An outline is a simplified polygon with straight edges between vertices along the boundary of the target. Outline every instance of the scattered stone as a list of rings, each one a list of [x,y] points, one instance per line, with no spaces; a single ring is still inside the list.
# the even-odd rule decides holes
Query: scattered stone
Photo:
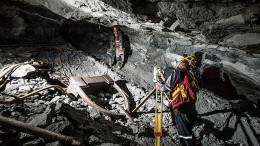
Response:
[[[164,106],[169,107],[171,103],[170,104],[168,100],[163,100],[163,105],[166,105]]]
[[[24,143],[23,146],[39,146],[44,144],[44,140],[41,138],[38,139],[33,141],[32,141]]]
[[[20,86],[18,90],[20,92],[30,92],[32,89],[31,90],[30,86]]]
[[[37,126],[42,127],[48,125],[52,122],[52,118],[54,113],[54,109],[50,107],[50,104],[46,109],[44,113],[40,114],[34,115],[28,118],[29,119],[25,122],[34,126]]]
[[[150,111],[155,108],[155,99],[153,99],[149,100],[151,99],[147,100],[144,107],[147,107],[145,109],[148,111]]]
[[[10,95],[17,95],[18,93],[17,89],[18,89],[20,85],[18,84],[11,84],[10,82],[6,84],[5,88],[6,89],[2,92],[7,94]]]
[[[97,109],[90,107],[92,106],[88,106],[87,110],[89,113],[91,118],[96,119],[97,119],[101,117],[100,112],[96,110]]]
[[[124,102],[124,98],[122,97],[117,97],[119,98],[115,98],[115,102],[119,103],[119,104]]]
[[[37,114],[43,113],[45,111],[45,107],[43,106],[39,106],[37,107],[36,107],[29,109],[32,113]]]
[[[135,141],[142,143],[144,145],[152,145],[154,140],[153,136],[149,137],[141,136],[139,135],[145,135],[146,129],[144,126],[140,127],[139,124],[128,126],[124,121],[120,119],[120,122],[115,122],[114,118],[106,116],[105,119],[111,121],[109,125],[107,120],[100,124],[100,120],[91,120],[93,119],[99,119],[100,113],[89,108],[82,103],[82,99],[72,102],[75,102],[76,107],[83,107],[79,110],[68,106],[66,110],[62,110],[63,104],[57,102],[62,99],[63,102],[67,102],[65,96],[61,98],[49,99],[52,101],[50,106],[45,109],[47,103],[45,98],[41,98],[41,100],[25,100],[25,104],[22,104],[28,112],[23,112],[22,106],[20,110],[17,108],[6,108],[5,106],[1,106],[1,114],[13,115],[15,119],[20,117],[21,121],[24,118],[22,114],[26,117],[32,116],[29,118],[36,116],[34,112],[40,109],[44,114],[37,114],[36,120],[41,121],[48,121],[49,117],[45,115],[50,115],[51,122],[44,122],[46,128],[56,131],[64,131],[71,126],[71,123],[78,125],[78,123],[86,125],[82,126],[90,128],[78,128],[77,130],[84,134],[85,131],[90,131],[89,129],[93,130],[95,134],[92,140],[89,136],[89,141],[101,143],[104,142],[109,142],[103,144],[113,145],[117,139],[122,140],[121,137],[114,136],[118,134],[121,136],[125,134],[125,130],[127,130],[126,138]],[[202,128],[196,132],[197,135],[201,135],[205,145],[213,144],[214,142],[221,145],[225,144],[222,140],[218,140],[218,136],[210,135],[207,133],[214,133],[221,134],[223,131],[217,131],[216,127],[223,125],[222,121],[228,121],[228,128],[235,125],[236,119],[240,117],[231,117],[229,122],[228,120],[229,114],[224,115],[223,113],[216,113],[208,116],[203,116],[203,123],[198,123],[199,126],[194,128]],[[214,95],[210,95],[208,90],[206,93],[201,94],[198,96],[197,107],[199,110],[200,114],[206,113],[210,110],[214,112],[219,110],[223,111],[225,109],[221,109],[221,105],[223,105],[228,101],[222,100],[216,102],[213,100],[220,99]],[[140,114],[139,117],[134,119],[136,121],[140,123],[146,120],[149,126],[153,126],[154,122],[154,99],[152,96],[139,110],[141,112],[143,107],[144,113]],[[168,140],[172,138],[175,140],[177,131],[174,127],[167,125],[171,124],[167,111],[163,113],[166,122],[163,130],[167,132],[170,136],[166,136],[162,143],[165,145],[170,145],[174,144]],[[245,137],[240,135],[243,133],[238,123],[238,128],[240,131],[236,131],[231,135],[233,140],[226,141],[226,144],[247,144]],[[258,136],[259,134],[259,118],[250,116],[250,112],[247,111],[250,123],[244,125],[247,130],[251,125]],[[133,96],[133,100],[140,102],[140,98],[145,95],[143,89],[139,87],[132,87],[131,92],[137,96]],[[26,84],[30,81],[23,80],[12,80],[8,87],[16,86],[12,91],[17,91],[22,84]],[[36,88],[48,85],[48,83],[41,78],[38,78],[33,84],[39,83]],[[116,93],[113,100],[109,99],[109,103],[114,102],[114,107],[116,107],[116,102],[122,102]],[[55,98],[61,94],[58,94],[54,96],[48,92],[45,93]],[[100,138],[96,141],[94,137],[101,135],[104,139]],[[122,127],[113,125],[114,124],[125,125],[124,130]],[[27,136],[31,140],[36,138],[32,136]],[[163,100],[164,106],[169,101]],[[210,127],[211,123],[215,123],[214,127]],[[86,113],[84,109],[87,109],[90,114]],[[51,114],[53,110],[55,111],[55,115]],[[112,143],[106,140],[110,140],[113,139]],[[37,116],[41,115],[42,120]],[[58,141],[56,145],[61,145]],[[202,124],[206,124],[206,126],[201,126]],[[68,103],[72,104],[68,99]],[[216,49],[214,46],[212,50]],[[100,96],[107,96],[101,94]],[[211,130],[206,131],[207,128]],[[85,137],[88,137],[87,133]]]
[[[26,141],[31,140],[35,138],[36,138],[36,136],[25,133],[21,132],[18,134],[18,139],[22,141]]]
[[[66,97],[64,101],[62,101],[66,104],[68,104],[72,101],[71,100],[68,96],[67,99]]]
[[[47,120],[48,118],[48,114],[47,116],[44,112],[43,114],[40,114],[29,117],[29,119],[25,122],[27,123],[34,126],[38,126],[40,127],[45,126],[51,123],[52,122]]]
[[[62,106],[62,103],[57,103],[55,107],[55,113],[59,113]]]
[[[89,136],[89,141],[90,145],[92,143],[101,143],[103,141],[101,139],[94,135],[90,135],[92,136]]]
[[[71,107],[78,108],[82,106],[82,105],[79,104],[78,101],[71,101],[70,104]]]
[[[14,77],[19,78],[24,77],[29,73],[34,72],[36,70],[32,65],[26,64],[27,65],[23,65],[17,68],[11,75],[11,77]]]
[[[103,143],[100,145],[96,145],[99,146],[122,146],[122,145],[110,143]]]
[[[112,109],[115,109],[117,106],[117,104],[111,104]]]
[[[123,127],[121,126],[113,126],[112,131],[112,133],[119,135],[122,133]]]
[[[62,133],[68,129],[69,129],[69,128],[71,124],[69,121],[60,121],[62,122],[54,123],[45,128],[46,130],[50,130],[50,131],[58,133]]]
[[[79,105],[84,106],[88,105],[86,103],[82,98],[78,98],[78,101],[77,101]]]
[[[50,104],[58,101],[61,97],[62,96],[56,96],[49,102]]]
[[[26,120],[26,118],[22,116],[19,116],[17,119],[17,121],[25,122]]]
[[[45,146],[62,146],[62,144],[58,141],[54,141],[56,142],[49,143]]]
[[[109,121],[113,121],[112,120],[111,116],[109,116],[103,115],[105,120]]]
[[[139,130],[139,129],[140,128],[135,125],[131,124],[130,127],[132,130],[133,134],[137,134]]]

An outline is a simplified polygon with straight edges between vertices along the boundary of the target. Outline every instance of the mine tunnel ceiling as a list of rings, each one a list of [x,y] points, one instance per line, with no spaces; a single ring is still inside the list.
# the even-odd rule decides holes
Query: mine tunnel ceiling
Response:
[[[237,89],[239,94],[249,94],[250,98],[258,94],[260,80],[259,73],[259,43],[260,45],[259,9],[260,3],[253,1],[207,1],[191,1],[187,0],[183,1],[147,0],[103,0],[93,1],[89,0],[75,1],[64,0],[44,1],[19,0],[13,1],[3,0],[0,6],[1,10],[0,15],[2,22],[0,26],[1,45],[55,45],[59,45],[69,43],[75,47],[96,58],[102,60],[106,51],[109,46],[109,37],[112,35],[110,26],[119,26],[128,37],[134,55],[129,58],[129,66],[125,67],[132,80],[136,74],[133,70],[131,65],[140,64],[137,69],[143,74],[150,72],[153,65],[159,62],[166,62],[166,67],[171,67],[174,61],[170,54],[175,54],[180,55],[184,53],[192,54],[200,51],[210,58],[204,58],[204,65],[201,69],[201,75],[204,69],[214,66],[223,67],[229,76],[232,83]],[[146,88],[153,83],[149,80],[149,76],[143,76],[139,74],[138,84]],[[148,66],[137,63],[140,59],[149,60],[150,64]],[[246,89],[248,85],[254,88]],[[163,51],[161,53],[153,50],[159,50]],[[164,56],[163,61],[159,56]]]
[[[142,0],[137,1],[133,0],[128,1],[100,0],[95,2],[89,1],[53,1],[53,3],[46,1],[35,1],[18,0],[10,2],[6,1],[1,7],[4,11],[1,12],[2,20],[6,19],[11,24],[1,23],[2,30],[1,37],[8,39],[16,38],[27,33],[38,35],[40,33],[50,36],[56,34],[53,31],[62,25],[63,19],[84,20],[107,26],[119,25],[128,27],[133,29],[144,30],[151,30],[165,32],[174,32],[185,33],[185,35],[191,36],[194,41],[200,43],[212,43],[236,47],[240,49],[245,49],[250,52],[257,52],[257,48],[259,44],[259,3],[252,1],[219,1],[215,2],[211,1],[207,2],[203,1],[169,1],[160,0],[156,1]],[[22,41],[33,41],[33,38],[26,38]],[[45,29],[43,30],[35,30],[37,26]],[[3,30],[7,25],[10,29]],[[12,11],[7,16],[8,11]],[[8,32],[8,36],[3,34]],[[31,30],[25,28],[31,28]]]

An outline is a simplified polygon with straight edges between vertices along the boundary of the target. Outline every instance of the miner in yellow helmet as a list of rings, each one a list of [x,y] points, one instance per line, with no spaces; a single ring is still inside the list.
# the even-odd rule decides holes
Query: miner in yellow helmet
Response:
[[[172,119],[173,125],[177,128],[180,141],[183,146],[194,146],[196,142],[195,141],[194,137],[192,135],[192,128],[194,127],[197,116],[197,112],[195,107],[196,97],[196,93],[198,90],[198,86],[197,81],[193,74],[189,71],[195,70],[197,66],[197,61],[195,56],[189,56],[185,54],[179,62],[177,66],[173,71],[170,76],[166,81],[163,76],[164,75],[161,75],[163,80],[163,82],[159,83],[156,84],[156,90],[164,91],[169,90],[172,98],[171,109]]]

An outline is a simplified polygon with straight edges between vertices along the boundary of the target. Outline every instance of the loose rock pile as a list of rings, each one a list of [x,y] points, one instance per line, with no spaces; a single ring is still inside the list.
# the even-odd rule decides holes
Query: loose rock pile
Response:
[[[154,140],[153,130],[154,124],[154,97],[152,97],[141,107],[137,113],[133,114],[134,122],[130,122],[125,119],[120,119],[104,115],[88,105],[80,98],[69,96],[58,90],[49,89],[27,98],[22,102],[15,104],[6,105],[4,104],[0,105],[1,115],[7,117],[55,132],[75,137],[86,145],[116,146],[121,145],[154,145]],[[197,109],[200,115],[197,125],[194,129],[194,133],[197,138],[201,140],[203,145],[208,145],[243,144],[247,145],[256,144],[260,129],[259,120],[260,117],[255,113],[260,109],[252,103],[238,100],[230,101],[222,99],[208,91],[202,89],[198,95]],[[61,54],[65,73],[68,76],[78,75],[79,76],[95,76],[107,73],[121,86],[130,97],[131,102],[130,107],[132,109],[137,105],[148,92],[131,82],[121,81],[126,78],[115,70],[110,69],[79,51],[71,51]],[[31,92],[35,90],[55,84],[65,85],[50,77],[51,70],[40,70],[31,66],[22,66],[13,73],[5,86],[1,89],[0,100],[11,100]],[[1,145],[23,145],[27,146],[32,145],[66,145],[57,141],[49,140],[30,135],[17,131],[8,129],[1,125],[1,137],[0,141]],[[176,128],[172,126],[168,103],[167,99],[163,99],[164,112],[163,115],[163,132],[162,145],[179,145]],[[106,92],[95,95],[90,95],[91,99],[101,106],[113,111],[118,110],[118,106],[124,104],[123,99],[119,94],[111,90],[110,92]],[[39,57],[33,59],[41,60],[54,66],[55,71],[61,69],[61,65],[56,61],[59,55],[48,55],[54,53],[46,51],[40,52],[36,55],[32,52],[32,56],[37,56]],[[33,58],[18,57],[12,62],[30,60]],[[250,139],[246,139],[246,134],[252,135]],[[77,56],[77,58],[67,58],[67,56]],[[2,63],[2,68],[6,64]],[[5,59],[9,61],[8,56]]]

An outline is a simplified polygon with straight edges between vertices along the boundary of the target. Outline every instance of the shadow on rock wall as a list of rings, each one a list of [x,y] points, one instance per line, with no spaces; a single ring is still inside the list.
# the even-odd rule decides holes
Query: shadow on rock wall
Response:
[[[246,98],[242,95],[237,94],[237,90],[232,84],[227,74],[223,73],[223,75],[221,75],[221,72],[219,67],[211,67],[206,69],[205,69],[202,75],[202,82],[203,88],[205,88],[209,90],[219,96],[226,99],[244,99]]]
[[[25,3],[4,1],[6,3],[0,2],[0,21],[1,19],[0,28],[0,44],[4,45],[25,44],[33,44],[37,43],[42,44],[57,44],[64,43],[62,39],[58,35],[58,31],[60,26],[60,22],[61,22],[63,18],[47,9],[46,8],[33,6]]]
[[[82,20],[82,21],[65,20],[59,32],[66,42],[70,43],[76,48],[82,50],[86,53],[89,54],[93,54],[94,51],[96,55],[98,55],[105,54],[106,50],[109,46],[109,39],[112,35],[112,29],[102,26],[95,24],[90,23]]]
[[[107,27],[87,22],[83,20],[79,21],[67,20],[65,20],[60,30],[59,34],[63,37],[66,42],[70,43],[76,48],[81,50],[89,55],[90,55],[97,59],[104,59],[106,53],[108,48],[110,48],[110,44],[111,38],[113,34],[112,28]],[[126,55],[126,61],[129,54],[130,50],[130,45],[129,38],[127,35],[123,35],[124,45],[125,49],[126,47],[126,52],[128,55]]]

